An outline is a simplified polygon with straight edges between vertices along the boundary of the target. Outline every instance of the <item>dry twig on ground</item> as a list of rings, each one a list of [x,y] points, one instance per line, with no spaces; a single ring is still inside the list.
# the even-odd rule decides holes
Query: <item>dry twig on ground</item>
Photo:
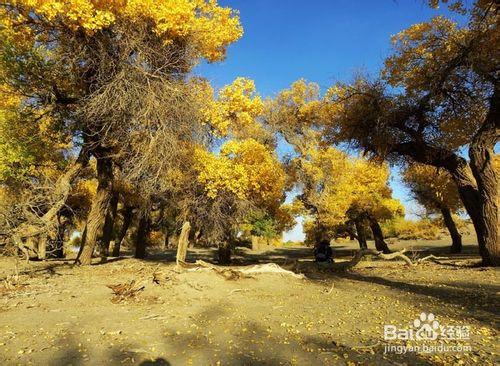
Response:
[[[117,303],[135,297],[140,291],[144,290],[145,286],[136,284],[136,280],[133,280],[128,283],[112,285],[107,285],[113,292],[114,296],[112,300],[113,303]]]

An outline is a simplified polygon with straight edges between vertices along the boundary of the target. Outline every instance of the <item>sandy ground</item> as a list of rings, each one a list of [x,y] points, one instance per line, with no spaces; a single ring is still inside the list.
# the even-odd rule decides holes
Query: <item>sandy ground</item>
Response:
[[[0,258],[0,365],[243,365],[446,365],[465,364],[488,365],[498,361],[498,269],[473,267],[478,260],[475,246],[466,246],[465,254],[450,257],[444,264],[426,263],[411,268],[398,261],[367,260],[349,272],[310,270],[305,280],[277,274],[264,274],[228,281],[210,270],[188,272],[176,270],[172,252],[156,254],[143,261],[127,258],[121,258],[88,267],[74,267],[70,261],[50,261],[26,264],[10,258]],[[383,351],[388,344],[401,345],[405,341],[385,341],[382,328],[388,323],[406,329],[421,312],[433,313],[442,325],[470,326],[470,340],[448,341],[448,345],[470,345],[471,352],[397,353]],[[310,259],[310,248],[278,248],[271,252],[253,253],[241,248],[236,259],[237,265],[273,262],[280,264],[296,259]],[[409,254],[422,256],[429,252],[443,253],[445,240],[436,242],[400,242],[393,244],[392,248],[413,247],[416,252]],[[134,297],[120,301],[107,286],[133,281],[143,289]],[[334,247],[338,261],[349,257],[356,247],[356,243],[341,243]],[[188,259],[212,260],[212,250],[190,250]]]

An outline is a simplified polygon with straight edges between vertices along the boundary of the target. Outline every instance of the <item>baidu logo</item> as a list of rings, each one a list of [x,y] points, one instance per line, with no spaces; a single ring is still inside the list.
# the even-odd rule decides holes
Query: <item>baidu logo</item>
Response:
[[[439,333],[439,322],[435,318],[434,313],[425,314],[427,313],[422,312],[419,317],[413,321],[413,326],[415,330],[415,340],[437,340]]]
[[[452,340],[465,340],[470,338],[470,327],[462,325],[443,325],[438,321],[433,313],[428,313],[422,312],[412,323],[411,328],[399,328],[394,325],[384,325],[384,340],[410,340],[423,341],[443,339]]]

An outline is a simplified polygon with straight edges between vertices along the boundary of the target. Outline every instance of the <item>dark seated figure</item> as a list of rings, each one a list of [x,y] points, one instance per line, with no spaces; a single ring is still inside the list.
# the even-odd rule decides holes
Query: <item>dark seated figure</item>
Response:
[[[318,262],[331,262],[333,261],[332,256],[332,249],[328,240],[322,240],[315,246],[314,251],[315,261]]]

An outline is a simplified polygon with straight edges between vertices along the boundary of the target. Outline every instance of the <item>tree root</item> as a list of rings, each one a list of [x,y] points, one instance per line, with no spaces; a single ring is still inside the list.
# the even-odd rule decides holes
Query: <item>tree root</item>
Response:
[[[420,264],[426,261],[432,261],[437,263],[442,264],[441,260],[446,260],[450,258],[444,257],[438,257],[431,255],[418,259],[413,262],[409,257],[404,254],[407,250],[404,248],[402,250],[388,254],[370,249],[363,249],[358,251],[350,261],[342,263],[340,263],[333,268],[336,269],[348,269],[353,267],[357,265],[365,255],[374,255],[381,259],[388,260],[399,258],[403,260],[408,266],[415,266]]]

